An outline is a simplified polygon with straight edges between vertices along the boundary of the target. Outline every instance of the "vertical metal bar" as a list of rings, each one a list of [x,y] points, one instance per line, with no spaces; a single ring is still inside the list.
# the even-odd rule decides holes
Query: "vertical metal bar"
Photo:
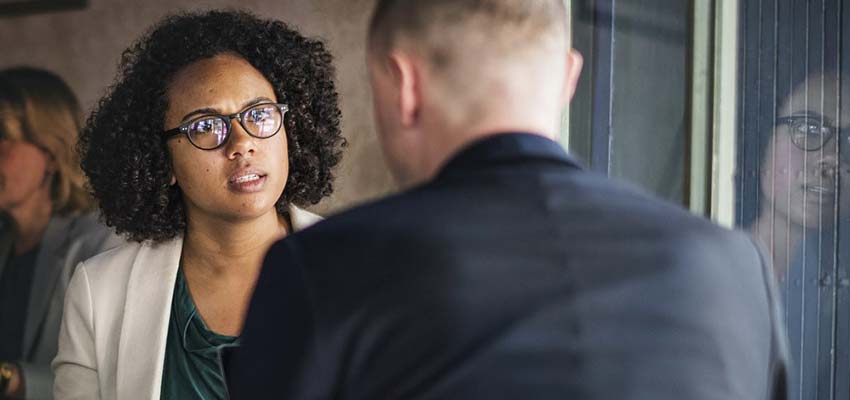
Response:
[[[816,240],[817,258],[821,279],[821,286],[819,295],[818,354],[818,376],[817,385],[819,398],[832,400],[839,380],[848,380],[850,376],[843,377],[836,375],[836,342],[837,320],[839,311],[836,307],[838,292],[838,266],[836,261],[838,250],[836,239],[838,225],[838,190],[835,191],[832,205],[825,207],[823,202],[819,202],[818,225]],[[839,50],[839,44],[833,32],[840,30],[836,0],[821,0],[814,2],[812,13],[813,41],[812,62],[813,70],[812,74],[821,78],[810,83],[817,89],[818,96],[809,101],[825,115],[839,117],[840,111],[830,106],[839,94],[839,86],[832,84],[828,71],[837,68],[835,55]],[[829,142],[820,149],[819,161],[832,157],[838,158],[840,139]],[[820,185],[824,185],[823,173],[819,173]],[[835,124],[834,120],[823,123]]]
[[[836,315],[835,328],[835,378],[834,399],[846,400],[850,398],[850,246],[847,242],[850,237],[850,223],[844,221],[838,224],[834,242],[836,249],[837,282],[838,286],[835,304]],[[847,71],[850,71],[850,61],[846,56],[850,50],[850,40],[846,39],[849,32],[846,27],[850,22],[850,8],[842,0],[836,0],[834,7],[837,20],[837,26],[832,36],[836,42],[837,53],[835,63],[838,67],[835,73],[838,81],[837,118],[835,126],[846,126],[850,121],[842,120],[841,116],[843,111],[850,105],[847,98],[841,96],[849,91],[840,88],[848,85]],[[850,204],[844,199],[848,195],[838,190],[836,197],[836,202],[839,208],[838,215],[849,215]],[[839,159],[848,159],[850,149],[845,141],[840,140],[838,144]],[[839,174],[839,187],[846,186],[841,184],[841,179],[846,178],[843,174]]]
[[[594,12],[595,16],[594,39],[595,48],[594,57],[594,73],[593,96],[591,149],[591,168],[596,171],[607,174],[611,173],[611,155],[613,132],[614,70],[615,52],[616,0],[597,0]]]
[[[738,211],[737,223],[746,229],[752,229],[760,210],[758,199],[758,194],[760,190],[760,178],[757,122],[758,118],[757,109],[751,99],[756,97],[758,81],[758,53],[750,50],[758,47],[758,14],[759,4],[751,1],[741,1],[739,5],[741,16],[740,31],[741,39],[744,44],[740,50],[740,92],[738,97],[739,107],[738,135],[737,140],[739,150],[737,163],[738,177],[736,204]]]
[[[691,28],[691,46],[689,71],[691,84],[689,98],[690,108],[686,110],[687,118],[690,122],[689,146],[685,147],[688,154],[689,185],[687,194],[688,206],[691,211],[699,215],[706,216],[710,213],[710,161],[711,148],[710,133],[712,129],[711,106],[713,100],[712,91],[713,87],[712,70],[714,58],[713,47],[714,21],[714,0],[691,2],[692,11]]]
[[[739,10],[737,2],[717,1],[716,6],[716,15],[718,24],[715,30],[715,61],[713,117],[712,172],[712,190],[711,213],[712,219],[723,226],[732,227],[735,222],[735,178],[736,138],[738,79],[738,48]]]
[[[562,111],[561,125],[560,129],[559,142],[564,148],[569,149],[570,139],[570,107],[568,104]],[[568,29],[572,30],[574,25],[573,23],[572,0],[563,0],[565,10]],[[573,36],[571,32],[567,32],[568,37],[567,48],[572,50],[572,38]]]

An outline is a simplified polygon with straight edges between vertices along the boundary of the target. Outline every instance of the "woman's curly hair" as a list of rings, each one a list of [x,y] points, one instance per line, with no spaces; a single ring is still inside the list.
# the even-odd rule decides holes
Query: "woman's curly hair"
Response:
[[[283,22],[263,19],[242,11],[210,11],[201,13],[186,13],[168,16],[122,53],[117,79],[89,117],[78,146],[82,168],[88,177],[91,192],[97,200],[106,223],[135,241],[165,241],[181,235],[186,227],[186,214],[179,186],[169,184],[173,169],[163,136],[168,87],[176,73],[192,63],[226,53],[239,55],[260,71],[271,84],[279,101],[290,106],[284,122],[288,143],[289,175],[286,187],[276,204],[277,212],[285,216],[289,204],[302,205],[315,204],[333,192],[333,168],[339,163],[345,141],[341,136],[338,97],[334,82],[335,72],[330,54],[320,40],[306,38]]]

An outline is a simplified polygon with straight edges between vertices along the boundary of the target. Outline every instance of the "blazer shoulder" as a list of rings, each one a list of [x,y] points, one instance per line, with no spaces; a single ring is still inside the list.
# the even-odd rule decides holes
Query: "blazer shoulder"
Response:
[[[85,260],[105,251],[127,243],[125,239],[117,234],[113,229],[105,225],[99,221],[94,213],[88,213],[74,218],[68,231],[69,240],[77,247],[77,252],[75,255],[77,262]]]
[[[80,263],[74,274],[73,281],[79,275],[85,277],[92,296],[102,300],[95,306],[105,311],[123,304],[128,292],[135,282],[135,286],[150,289],[150,285],[173,287],[173,281],[166,277],[172,276],[178,267],[183,238],[178,238],[171,241],[161,243],[137,242],[129,242],[99,254]]]
[[[111,287],[122,286],[117,283],[129,281],[134,266],[137,262],[137,259],[142,256],[149,244],[134,242],[128,242],[98,254],[81,262],[75,275],[81,270],[85,270],[93,291],[97,292],[102,285],[104,289]]]

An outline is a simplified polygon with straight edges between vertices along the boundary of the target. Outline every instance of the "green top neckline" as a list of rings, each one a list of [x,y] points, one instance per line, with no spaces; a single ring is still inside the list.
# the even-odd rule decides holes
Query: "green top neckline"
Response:
[[[167,340],[165,359],[162,378],[161,399],[176,400],[190,399],[209,400],[227,399],[227,390],[221,357],[222,349],[239,346],[239,337],[223,335],[210,330],[198,313],[181,267],[177,273],[172,303]]]

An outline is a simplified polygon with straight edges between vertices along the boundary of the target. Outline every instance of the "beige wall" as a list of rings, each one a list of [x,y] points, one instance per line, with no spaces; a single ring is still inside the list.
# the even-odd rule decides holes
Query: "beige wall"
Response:
[[[250,10],[261,16],[281,19],[299,28],[307,35],[323,37],[336,57],[338,72],[338,89],[341,95],[343,116],[343,132],[349,143],[339,170],[335,194],[317,207],[316,211],[325,213],[338,210],[391,191],[393,186],[375,137],[365,63],[365,29],[374,0],[211,0],[201,1],[179,0],[90,0],[86,9],[0,19],[0,68],[24,64],[47,68],[63,76],[77,93],[84,107],[91,107],[112,81],[121,52],[152,24],[165,15],[179,10],[236,7]]]

